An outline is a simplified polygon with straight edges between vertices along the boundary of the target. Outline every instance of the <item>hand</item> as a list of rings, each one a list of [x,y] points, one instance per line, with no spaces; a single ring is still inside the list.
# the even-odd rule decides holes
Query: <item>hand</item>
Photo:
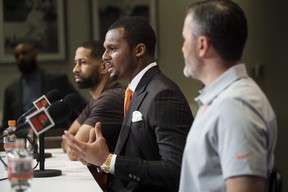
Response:
[[[61,144],[61,148],[62,148],[64,153],[68,152],[67,151],[67,146],[64,140],[62,140]]]
[[[61,145],[64,152],[68,154],[67,155],[69,159],[69,160],[73,161],[77,161],[77,159],[78,161],[77,156],[74,155],[71,151],[69,147],[65,141],[66,140],[62,139]]]
[[[82,163],[87,164],[93,164],[99,166],[101,166],[109,155],[109,150],[105,139],[102,134],[101,127],[101,123],[97,122],[95,126],[95,129],[91,129],[90,132],[89,139],[88,143],[82,142],[75,138],[72,134],[67,131],[64,131],[65,134],[62,137],[63,139],[66,143],[69,149],[69,154],[76,157],[76,159],[81,161]]]
[[[66,152],[69,159],[69,160],[74,161],[80,160],[79,161],[82,159],[78,158],[75,154],[74,156],[73,150],[72,152],[69,146],[66,146]]]

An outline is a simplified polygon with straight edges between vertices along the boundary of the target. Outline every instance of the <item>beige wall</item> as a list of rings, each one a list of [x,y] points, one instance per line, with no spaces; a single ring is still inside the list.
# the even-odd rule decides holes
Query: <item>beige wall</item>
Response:
[[[285,88],[288,81],[286,57],[288,53],[287,44],[287,35],[288,25],[287,21],[288,15],[288,1],[284,0],[277,0],[274,4],[270,1],[254,0],[236,0],[245,11],[248,19],[249,27],[249,36],[243,59],[251,73],[253,68],[260,64],[264,69],[264,75],[256,79],[266,93],[272,104],[278,117],[279,131],[279,136],[278,145],[276,151],[276,166],[280,168],[284,173],[286,178],[288,178],[288,154],[285,148],[288,144],[286,137],[288,134],[288,120],[286,110],[287,105],[288,92]],[[198,95],[198,91],[201,87],[200,83],[194,80],[185,78],[182,72],[184,64],[181,51],[182,41],[181,33],[186,7],[193,1],[189,0],[171,1],[163,0],[159,0],[157,10],[159,52],[159,56],[158,60],[162,71],[175,81],[180,87],[191,104],[194,115],[197,108],[194,102],[194,97]],[[43,63],[42,66],[48,70],[57,73],[68,73],[72,82],[73,80],[71,72],[73,65],[74,50],[79,43],[92,37],[90,23],[89,4],[88,0],[70,0],[66,2],[67,29],[66,33],[67,45],[67,60],[63,62],[49,63]],[[19,75],[13,64],[0,64],[0,111],[3,107],[3,90],[6,85]],[[283,191],[288,188],[288,184],[284,182],[285,187]],[[83,91],[81,92],[86,96],[89,96]]]

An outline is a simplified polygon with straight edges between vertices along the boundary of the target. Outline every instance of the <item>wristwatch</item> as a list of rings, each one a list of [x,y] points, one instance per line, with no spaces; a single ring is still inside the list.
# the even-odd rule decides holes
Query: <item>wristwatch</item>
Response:
[[[101,170],[106,173],[109,173],[110,167],[111,162],[112,158],[113,155],[110,153],[103,164],[100,166]]]

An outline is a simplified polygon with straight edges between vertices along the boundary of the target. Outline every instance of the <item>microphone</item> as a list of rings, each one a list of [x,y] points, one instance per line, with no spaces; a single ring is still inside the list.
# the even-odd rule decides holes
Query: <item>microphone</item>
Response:
[[[67,120],[71,115],[73,110],[80,105],[80,97],[79,95],[75,93],[71,93],[66,96],[61,100],[55,102],[51,104],[48,108],[49,109],[42,108],[39,110],[31,114],[26,117],[27,120],[23,123],[19,125],[16,126],[16,129],[15,134],[17,138],[25,137],[30,129],[32,128],[34,132],[37,136],[51,128],[56,124],[61,123]]]
[[[49,109],[42,108],[39,110],[27,116],[26,117],[26,121],[21,124],[17,124],[15,131],[7,134],[15,134],[17,138],[21,138],[25,137],[30,129],[32,128],[35,134],[39,136],[42,133],[46,131],[52,127],[56,124],[61,123],[68,119],[72,113],[72,111],[80,105],[80,101],[81,99],[79,95],[75,93],[67,94],[64,98],[53,103],[47,108]],[[0,138],[1,139],[7,135],[2,134]]]
[[[8,134],[15,134],[17,138],[21,138],[26,137],[27,134],[31,128],[32,128],[35,134],[39,136],[42,133],[49,129],[55,125],[55,123],[60,123],[68,119],[71,113],[71,110],[67,103],[61,100],[52,104],[47,110],[43,108],[35,112],[28,116],[27,115],[27,120],[23,123],[19,125],[17,125],[15,130],[11,132],[7,133]],[[2,134],[1,138],[6,136],[6,134]]]
[[[67,95],[62,99],[70,108],[72,112],[74,110],[77,108],[78,108],[81,103],[81,101],[80,103],[81,99],[79,95],[80,94],[72,93]]]
[[[56,89],[54,89],[50,91],[46,94],[46,96],[44,95],[37,99],[38,100],[33,101],[33,106],[27,111],[20,116],[17,121],[17,124],[22,123],[24,119],[24,117],[33,112],[42,108],[42,107],[46,108],[50,106],[51,104],[52,103],[61,99],[62,98],[62,94]]]

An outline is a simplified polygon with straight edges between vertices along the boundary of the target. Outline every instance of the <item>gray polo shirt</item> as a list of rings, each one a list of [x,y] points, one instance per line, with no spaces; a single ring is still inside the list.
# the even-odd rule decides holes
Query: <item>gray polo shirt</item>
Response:
[[[209,86],[200,91],[200,95],[196,100],[200,107],[189,133],[183,156],[180,184],[180,192],[187,192],[191,191],[196,192],[220,192],[225,191],[225,179],[236,176],[247,175],[266,177],[273,166],[273,153],[276,142],[276,136],[277,128],[275,115],[269,102],[264,94],[252,79],[248,77],[244,63],[233,67],[228,70]]]

